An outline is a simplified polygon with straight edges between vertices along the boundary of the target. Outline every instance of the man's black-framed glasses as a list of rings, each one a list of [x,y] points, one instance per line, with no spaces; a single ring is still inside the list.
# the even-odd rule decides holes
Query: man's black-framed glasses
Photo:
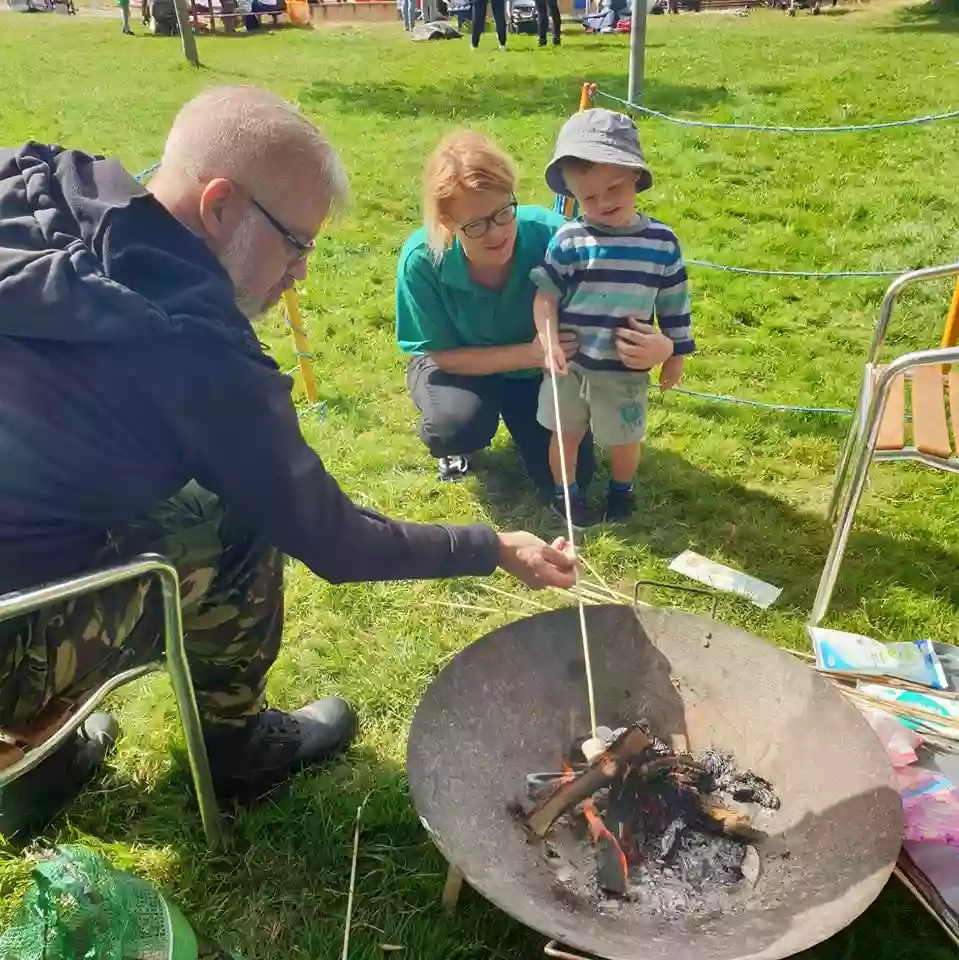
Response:
[[[300,258],[304,258],[315,249],[315,244],[311,242],[305,242],[292,233],[261,204],[256,198],[251,196],[250,200],[253,205],[267,220],[271,225],[298,253]]]
[[[485,235],[493,226],[506,226],[515,221],[518,207],[518,203],[514,195],[508,204],[486,217],[479,218],[460,225],[459,228],[463,235],[470,239],[478,239]]]

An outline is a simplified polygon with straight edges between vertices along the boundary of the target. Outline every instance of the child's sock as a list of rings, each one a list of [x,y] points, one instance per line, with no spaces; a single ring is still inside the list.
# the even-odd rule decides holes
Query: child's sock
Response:
[[[611,479],[609,483],[609,491],[617,493],[625,493],[632,492],[634,488],[634,484],[630,481],[624,482],[618,481]]]
[[[560,483],[554,484],[554,494],[558,497],[562,497],[564,494],[564,486]],[[574,481],[569,485],[568,489],[571,496],[578,494],[579,490],[578,483]]]

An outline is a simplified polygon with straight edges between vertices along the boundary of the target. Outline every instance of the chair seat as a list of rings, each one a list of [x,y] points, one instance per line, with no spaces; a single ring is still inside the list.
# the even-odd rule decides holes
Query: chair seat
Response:
[[[946,459],[959,454],[959,371],[953,370],[947,372],[942,366],[919,367],[892,380],[876,446],[876,451],[889,452],[913,449],[929,456]],[[885,367],[875,367],[873,375],[875,380]],[[950,438],[950,419],[953,433]]]

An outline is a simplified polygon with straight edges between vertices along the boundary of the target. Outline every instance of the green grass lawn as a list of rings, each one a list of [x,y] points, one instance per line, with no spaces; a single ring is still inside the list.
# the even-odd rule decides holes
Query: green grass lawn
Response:
[[[541,173],[557,131],[586,79],[624,95],[627,41],[570,34],[563,49],[538,51],[532,38],[511,39],[508,54],[495,54],[491,36],[474,56],[463,41],[412,45],[397,25],[200,38],[201,72],[183,63],[176,40],[121,37],[119,20],[0,15],[0,144],[36,139],[117,155],[135,172],[159,157],[166,128],[183,101],[210,83],[258,83],[299,102],[332,135],[351,173],[356,202],[349,216],[320,239],[302,295],[327,414],[304,419],[305,434],[356,500],[396,515],[426,520],[475,520],[557,534],[558,524],[522,492],[518,463],[502,436],[485,460],[493,473],[459,486],[440,486],[419,443],[392,334],[393,268],[400,243],[419,221],[419,174],[424,155],[446,129],[467,124],[493,134],[522,163],[522,200],[550,203]],[[490,598],[470,582],[333,587],[290,565],[286,645],[272,677],[271,700],[282,707],[337,690],[363,710],[363,734],[349,761],[300,777],[286,794],[231,821],[232,848],[217,859],[206,855],[183,761],[169,747],[178,734],[168,686],[158,678],[123,696],[119,710],[126,733],[109,773],[49,836],[89,844],[152,880],[180,902],[199,927],[248,960],[338,957],[349,876],[353,812],[367,792],[352,957],[380,958],[379,943],[402,944],[415,960],[519,959],[539,956],[543,941],[472,896],[452,920],[437,905],[443,869],[408,801],[404,771],[405,736],[418,697],[445,658],[510,616],[459,612],[435,603]],[[918,266],[955,258],[959,209],[956,123],[860,135],[790,137],[682,129],[653,120],[642,125],[644,147],[658,177],[647,208],[677,229],[688,256],[740,265],[793,269],[880,269]],[[782,598],[768,613],[726,604],[722,616],[779,643],[798,646],[829,536],[821,516],[846,420],[817,415],[785,415],[673,396],[653,400],[648,452],[640,480],[642,509],[633,524],[592,537],[587,554],[612,581],[663,575],[666,562],[690,547],[784,587]],[[650,19],[647,103],[657,109],[716,120],[798,124],[858,123],[929,113],[959,105],[959,21],[902,5],[843,8],[820,18],[755,12],[747,18],[713,15]],[[699,354],[687,365],[689,389],[788,403],[850,407],[883,290],[883,282],[761,279],[692,270]],[[892,465],[876,468],[853,536],[831,622],[883,638],[959,639],[959,487],[945,475]],[[903,960],[953,955],[933,921],[894,884],[864,918],[807,956],[820,960]],[[935,284],[907,297],[890,339],[890,353],[937,343],[950,286]],[[0,863],[0,891],[8,914],[26,874],[22,862],[11,852]],[[285,367],[294,363],[278,316],[263,331]]]

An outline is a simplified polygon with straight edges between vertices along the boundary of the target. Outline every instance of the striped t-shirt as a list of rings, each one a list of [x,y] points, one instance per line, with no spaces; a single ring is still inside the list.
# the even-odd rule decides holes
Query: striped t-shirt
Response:
[[[577,333],[579,349],[573,361],[586,370],[624,370],[615,348],[615,329],[627,326],[628,317],[652,324],[654,313],[661,331],[674,342],[674,355],[690,354],[695,348],[691,330],[690,300],[687,275],[676,236],[665,224],[640,214],[634,224],[620,230],[582,220],[570,221],[558,229],[545,253],[545,262],[529,274],[539,289],[558,296],[560,328]]]

